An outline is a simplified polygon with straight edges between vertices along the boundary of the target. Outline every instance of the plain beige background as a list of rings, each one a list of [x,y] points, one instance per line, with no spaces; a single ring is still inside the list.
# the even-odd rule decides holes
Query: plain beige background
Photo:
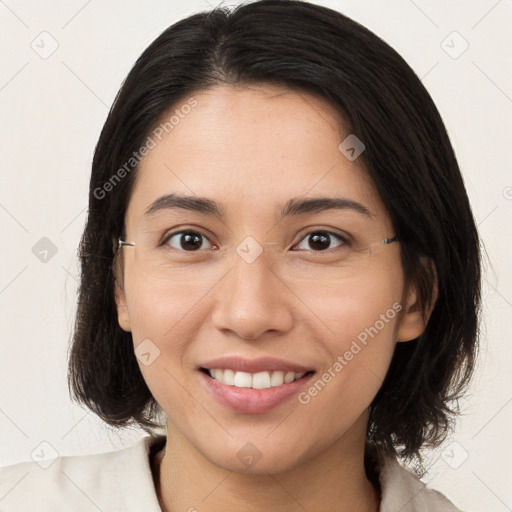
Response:
[[[89,175],[94,147],[114,96],[137,57],[166,27],[189,14],[214,7],[213,0],[49,1],[45,2],[0,0],[0,46],[3,60],[0,70],[1,156],[0,219],[1,231],[0,300],[1,322],[0,398],[0,466],[31,459],[31,453],[43,446],[61,455],[107,451],[126,446],[143,434],[137,430],[116,433],[88,412],[69,401],[66,378],[67,352],[73,319],[77,282],[76,248],[85,222]],[[334,0],[315,2],[338,10],[365,25],[393,46],[415,70],[431,94],[445,122],[458,157],[479,229],[493,267],[487,266],[484,282],[484,317],[479,367],[455,432],[438,451],[428,456],[433,466],[424,480],[444,493],[462,510],[504,512],[512,509],[511,467],[512,441],[509,432],[512,421],[512,327],[512,274],[511,255],[512,183],[510,151],[512,136],[512,76],[510,66],[512,0],[446,1],[434,0]],[[0,487],[0,502],[6,491]],[[41,256],[40,246],[49,251]]]

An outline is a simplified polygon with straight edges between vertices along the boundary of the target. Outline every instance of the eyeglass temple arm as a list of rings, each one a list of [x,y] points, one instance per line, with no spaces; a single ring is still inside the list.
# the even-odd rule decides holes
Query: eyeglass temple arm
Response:
[[[398,241],[398,236],[395,235],[394,237],[388,238],[382,240],[382,244],[388,244],[392,243],[396,241]]]
[[[133,242],[129,242],[123,241],[121,237],[119,237],[118,240],[118,248],[120,248],[123,246],[135,246],[135,243]]]

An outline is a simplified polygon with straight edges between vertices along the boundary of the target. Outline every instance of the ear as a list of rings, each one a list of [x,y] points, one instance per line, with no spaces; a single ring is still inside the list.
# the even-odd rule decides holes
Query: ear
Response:
[[[397,342],[403,342],[412,340],[418,337],[424,332],[438,296],[438,287],[437,274],[434,263],[428,259],[422,258],[422,264],[426,267],[430,266],[434,276],[432,294],[432,300],[430,306],[427,310],[423,311],[423,307],[418,298],[418,292],[416,287],[411,286],[408,291],[407,299],[405,302],[404,312],[399,325],[397,337]]]
[[[120,261],[117,258],[114,263],[115,299],[118,317],[118,323],[123,330],[127,332],[131,332],[130,320],[124,290],[124,285],[122,277],[122,266]]]
[[[131,328],[129,315],[127,307],[125,298],[124,291],[116,280],[115,289],[115,298],[118,316],[118,322],[120,326],[123,330],[127,332],[131,332]]]

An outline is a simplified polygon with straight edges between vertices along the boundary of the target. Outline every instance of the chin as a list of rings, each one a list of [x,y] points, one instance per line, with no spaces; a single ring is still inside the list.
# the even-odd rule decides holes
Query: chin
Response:
[[[257,442],[252,444],[249,440],[246,444],[238,443],[236,447],[230,447],[222,446],[220,450],[215,450],[213,454],[210,445],[207,451],[202,454],[214,464],[224,469],[235,473],[253,475],[260,475],[275,474],[287,471],[300,464],[302,459],[298,455],[299,451],[296,445],[291,451],[285,451],[277,447],[273,448],[271,443],[267,443],[267,447],[257,448]]]

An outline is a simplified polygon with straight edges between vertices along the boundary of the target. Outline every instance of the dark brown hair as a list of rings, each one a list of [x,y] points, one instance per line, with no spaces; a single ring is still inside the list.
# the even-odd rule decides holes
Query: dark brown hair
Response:
[[[260,0],[233,8],[222,7],[190,16],[167,28],[139,57],[122,86],[109,113],[95,149],[90,186],[88,219],[80,245],[81,277],[74,335],[70,350],[69,383],[72,398],[84,404],[110,425],[121,427],[135,424],[151,433],[158,407],[139,370],[131,337],[118,326],[114,295],[113,240],[122,234],[125,212],[137,170],[136,164],[113,183],[112,178],[130,159],[165,113],[194,93],[221,84],[271,83],[319,95],[345,115],[351,132],[364,142],[363,164],[390,215],[401,244],[401,256],[406,282],[417,287],[424,310],[431,304],[434,275],[421,264],[420,257],[431,258],[437,272],[439,294],[425,332],[415,340],[397,344],[387,376],[371,405],[367,440],[382,453],[392,453],[407,459],[418,456],[422,446],[438,446],[452,426],[452,416],[458,412],[458,399],[466,390],[474,369],[479,329],[480,285],[480,242],[461,174],[450,141],[435,105],[419,78],[395,50],[366,28],[338,12],[310,3],[294,0]]]

